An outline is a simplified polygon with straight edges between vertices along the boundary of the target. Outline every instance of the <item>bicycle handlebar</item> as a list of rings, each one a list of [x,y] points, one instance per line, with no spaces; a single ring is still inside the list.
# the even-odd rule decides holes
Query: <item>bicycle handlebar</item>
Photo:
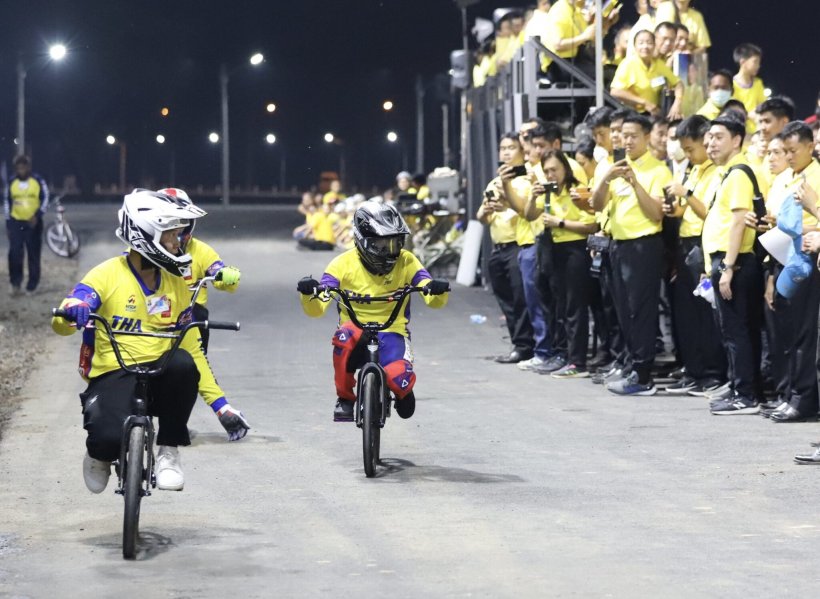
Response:
[[[411,294],[416,292],[427,293],[427,287],[414,287],[408,286],[398,290],[392,294],[387,296],[365,297],[357,297],[351,298],[349,294],[338,287],[326,286],[320,286],[316,288],[314,296],[325,301],[332,300],[345,307],[354,325],[363,330],[382,331],[388,329],[395,321],[407,297]],[[363,324],[359,320],[350,302],[362,303],[383,302],[387,303],[395,302],[396,304],[389,318],[383,323],[372,322]],[[322,293],[327,298],[323,300]]]

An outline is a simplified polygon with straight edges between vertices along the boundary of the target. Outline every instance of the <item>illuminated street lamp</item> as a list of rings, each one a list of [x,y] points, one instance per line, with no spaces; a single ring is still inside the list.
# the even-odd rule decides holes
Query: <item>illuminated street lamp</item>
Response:
[[[329,132],[324,135],[324,138],[325,142],[329,143],[333,143],[335,136],[331,133]]]
[[[223,205],[229,205],[230,201],[230,159],[229,128],[229,110],[228,87],[229,78],[230,74],[224,62],[220,69],[221,114],[222,118],[222,197]],[[264,62],[264,56],[257,52],[250,57],[249,61],[252,66],[257,66]],[[208,136],[212,143],[217,143],[219,140],[219,136],[214,133]],[[216,140],[212,139],[216,135]]]
[[[109,134],[109,135],[106,136],[106,141],[109,145],[113,145],[116,143],[116,139],[114,136]]]
[[[390,111],[393,109],[394,105],[392,101],[388,100],[386,100],[383,104],[383,110],[386,111]]]
[[[276,137],[273,133],[268,133],[265,138],[266,143],[270,144],[274,144],[276,141]]]
[[[266,105],[266,110],[268,113],[272,113],[275,112],[276,108],[276,104],[271,102]]]
[[[166,117],[169,115],[169,111],[170,112],[168,107],[162,107],[160,111],[161,116]]]
[[[166,140],[165,136],[162,134],[158,134],[156,137],[156,142],[159,144],[164,144]]]
[[[210,132],[208,136],[208,140],[213,144],[215,144],[219,142],[220,141],[220,137],[218,133],[216,132]]]
[[[389,131],[386,136],[387,140],[391,143],[394,143],[398,141],[398,135],[393,131]]]
[[[26,151],[25,128],[25,81],[27,72],[22,55],[18,55],[17,70],[17,148],[18,155],[23,155]],[[65,45],[58,43],[50,46],[48,53],[52,61],[57,62],[62,61],[67,54],[67,49]]]

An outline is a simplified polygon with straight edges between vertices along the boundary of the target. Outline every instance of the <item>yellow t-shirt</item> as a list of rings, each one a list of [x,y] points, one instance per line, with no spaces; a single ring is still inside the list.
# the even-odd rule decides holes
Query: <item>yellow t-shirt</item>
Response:
[[[335,244],[336,240],[332,221],[326,213],[322,210],[318,210],[307,215],[307,222],[310,225],[314,240]]]
[[[696,198],[705,203],[707,207],[712,198],[708,193],[717,170],[716,165],[708,159],[703,163],[692,167],[688,178],[684,186],[687,190],[691,190]],[[679,233],[680,238],[695,237],[699,237],[702,232],[704,222],[689,205],[685,205],[685,210],[681,222]]]
[[[582,33],[588,26],[581,10],[574,7],[569,0],[558,0],[551,8],[547,16],[547,21],[545,33],[546,39],[542,39],[542,43],[549,49],[562,58],[573,58],[578,54],[579,45],[562,51],[556,51],[557,44],[563,39],[568,39],[576,37]],[[543,57],[541,64],[542,70],[546,70],[552,62],[551,58]]]
[[[345,194],[329,191],[324,194],[322,199],[323,205],[331,205],[346,198]]]
[[[516,242],[517,221],[519,220],[518,214],[512,208],[508,208],[504,211],[500,212],[493,212],[488,215],[487,219],[489,223],[491,238],[494,244]],[[497,177],[487,185],[486,191],[498,191],[501,186],[501,180]]]
[[[623,178],[617,178],[609,183],[609,198],[611,227],[612,237],[617,240],[629,240],[659,233],[662,227],[662,221],[653,221],[645,215],[640,206],[634,189]],[[672,173],[665,164],[647,152],[635,161],[627,157],[627,163],[633,170],[638,181],[648,194],[654,198],[663,198],[663,188],[672,183]]]
[[[61,304],[61,308],[83,301],[89,304],[92,310],[107,320],[115,331],[146,332],[158,332],[189,321],[190,316],[189,305],[191,293],[185,280],[160,270],[158,288],[152,291],[146,287],[125,256],[118,256],[101,263],[88,272]],[[81,376],[87,380],[120,369],[108,337],[100,327],[83,329],[79,368]],[[216,382],[207,360],[201,350],[201,333],[197,327],[187,333],[180,347],[191,355],[200,374],[199,392],[209,405],[225,396]],[[117,339],[127,364],[147,363],[157,359],[170,348],[173,340],[120,334]],[[54,317],[51,326],[58,334],[68,336],[78,331],[74,326],[62,318]]]
[[[346,291],[349,295],[363,298],[367,296],[376,297],[387,296],[406,286],[427,286],[433,278],[414,255],[406,250],[402,250],[393,269],[387,275],[378,275],[370,272],[363,266],[356,249],[352,249],[340,254],[329,263],[320,281],[321,285],[337,287]],[[396,304],[384,302],[351,302],[360,322],[386,322]],[[301,304],[304,312],[310,317],[321,317],[333,302],[324,302],[312,296],[300,294]],[[405,309],[401,310],[394,323],[386,331],[409,337],[410,305],[414,297],[406,300]],[[439,295],[420,295],[422,301],[432,308],[441,308],[447,304],[449,293]],[[340,325],[350,319],[346,309],[342,308],[339,317]]]
[[[738,83],[737,78],[733,78],[733,98],[743,103],[748,114],[754,112],[758,106],[766,100],[765,92],[765,88],[761,78],[756,77],[750,87],[746,87],[742,86]],[[747,133],[754,133],[757,127],[755,121],[750,117],[747,121]]]
[[[707,48],[711,47],[711,39],[702,14],[697,10],[693,8],[689,8],[686,12],[679,12],[681,23],[686,26],[689,31],[689,42],[696,48]]]
[[[595,222],[595,216],[585,211],[580,210],[573,202],[568,190],[565,188],[557,195],[552,195],[550,200],[549,213],[554,216],[562,220],[575,221],[590,224]],[[582,240],[586,239],[587,235],[581,234],[558,227],[554,227],[550,229],[553,242],[558,243]],[[545,199],[543,195],[539,200],[541,209],[544,209]]]
[[[747,174],[738,169],[725,176],[732,166],[746,163],[743,153],[738,153],[725,165],[717,170],[716,177],[714,202],[705,219],[702,234],[704,254],[710,255],[720,251],[727,252],[729,243],[729,235],[733,218],[733,210],[753,211],[753,185]],[[739,254],[752,252],[755,237],[755,230],[745,226]]]
[[[709,98],[703,105],[696,113],[696,114],[704,117],[711,121],[715,119],[719,116],[721,109],[712,102]]]
[[[794,174],[791,168],[786,168],[784,171],[775,176],[766,197],[766,205],[767,213],[776,217],[788,192],[789,185],[794,178]]]
[[[636,55],[628,57],[618,66],[611,85],[611,89],[620,89],[629,91],[637,95],[649,103],[660,106],[662,90],[666,86],[673,87],[677,85],[680,80],[662,60],[657,58],[648,66]],[[643,106],[638,107],[643,110]]]
[[[801,173],[793,173],[793,177],[786,188],[786,195],[794,194],[802,184],[805,178],[806,183],[816,192],[820,193],[820,164],[813,158],[811,162]],[[818,225],[817,219],[807,211],[803,209],[803,231],[807,231],[816,229]],[[820,206],[820,200],[817,205]]]

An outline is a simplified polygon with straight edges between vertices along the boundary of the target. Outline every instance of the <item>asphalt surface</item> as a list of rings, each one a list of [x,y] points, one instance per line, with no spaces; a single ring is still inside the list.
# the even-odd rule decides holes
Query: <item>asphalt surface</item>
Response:
[[[418,378],[416,415],[408,422],[392,417],[382,436],[383,467],[377,479],[364,478],[360,434],[353,424],[332,423],[331,316],[312,320],[302,315],[294,285],[301,275],[319,275],[332,254],[299,252],[287,236],[295,217],[282,210],[214,210],[196,232],[243,272],[241,288],[234,296],[212,292],[209,304],[213,318],[242,320],[241,333],[212,332],[210,360],[232,403],[243,410],[254,428],[244,441],[228,444],[215,416],[201,403],[192,415],[193,446],[182,450],[186,481],[183,493],[157,492],[143,502],[141,551],[136,562],[121,559],[122,499],[110,487],[98,497],[85,490],[80,470],[85,440],[77,394],[84,386],[75,371],[79,338],[51,338],[0,447],[0,597],[634,597],[816,597],[820,574],[815,564],[820,535],[817,503],[820,469],[792,465],[792,455],[820,437],[818,424],[775,425],[757,416],[713,417],[704,399],[662,397],[618,398],[585,380],[559,381],[488,361],[507,347],[493,298],[481,288],[456,288],[446,309],[432,311],[415,301],[412,324]],[[113,226],[113,208],[75,211],[75,218],[91,231],[81,257],[81,272],[115,253],[120,247],[105,240]],[[470,314],[489,315],[485,325],[471,324]]]

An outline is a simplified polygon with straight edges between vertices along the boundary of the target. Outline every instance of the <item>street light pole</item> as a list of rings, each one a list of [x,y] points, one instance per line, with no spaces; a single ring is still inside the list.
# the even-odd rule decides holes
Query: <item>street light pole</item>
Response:
[[[118,143],[120,151],[119,168],[119,182],[120,192],[124,194],[126,193],[126,169],[127,151],[127,147],[125,142],[119,141]]]
[[[424,173],[424,93],[424,89],[421,75],[419,74],[416,79],[416,150],[415,173]]]
[[[222,201],[224,206],[230,205],[230,176],[229,136],[228,85],[229,76],[225,64],[223,63],[220,70],[221,109],[222,123]]]
[[[22,56],[18,56],[17,69],[17,139],[18,146],[17,149],[17,155],[25,155],[25,86],[26,70],[23,61]]]

